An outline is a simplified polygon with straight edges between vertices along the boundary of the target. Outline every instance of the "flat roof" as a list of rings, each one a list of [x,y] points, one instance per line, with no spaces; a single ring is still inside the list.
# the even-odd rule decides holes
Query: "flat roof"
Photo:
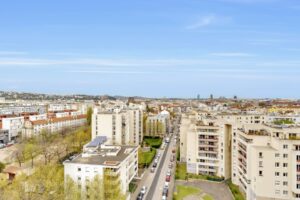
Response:
[[[109,145],[105,146],[108,147],[119,147],[121,148],[117,155],[115,156],[111,155],[107,155],[101,154],[101,151],[109,153],[113,149],[106,149],[100,148],[102,149],[98,150],[98,153],[91,154],[86,157],[81,154],[80,154],[72,160],[67,160],[63,163],[66,164],[70,163],[74,164],[78,163],[79,164],[99,165],[110,166],[117,166],[124,160],[128,157],[130,153],[131,153],[139,147],[137,146],[123,146]]]

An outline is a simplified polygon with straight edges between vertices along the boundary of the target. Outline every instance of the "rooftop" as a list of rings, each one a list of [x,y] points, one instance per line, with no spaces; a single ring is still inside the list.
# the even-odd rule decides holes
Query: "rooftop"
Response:
[[[97,149],[97,152],[95,152],[89,155],[90,156],[85,156],[85,153],[81,154],[80,154],[72,160],[67,160],[63,163],[65,164],[74,163],[96,165],[114,166],[118,166],[122,161],[126,159],[129,155],[131,153],[139,147],[135,146],[120,146],[108,145],[103,148]],[[111,151],[115,151],[118,150],[117,154],[115,155],[110,154]]]

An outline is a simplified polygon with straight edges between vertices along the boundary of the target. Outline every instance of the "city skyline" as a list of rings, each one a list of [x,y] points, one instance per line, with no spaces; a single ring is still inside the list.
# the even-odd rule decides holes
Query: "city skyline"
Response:
[[[81,2],[61,1],[42,2],[28,1],[24,2],[12,1],[4,3],[0,10],[1,21],[0,46],[0,90],[6,90],[56,94],[78,94],[139,96],[152,97],[196,97],[197,93],[206,98],[211,94],[218,96],[250,98],[299,98],[300,96],[295,92],[300,81],[300,60],[298,56],[300,52],[300,27],[296,25],[300,18],[300,3],[294,0],[228,0],[192,1],[134,1],[119,1],[101,2],[97,1]]]

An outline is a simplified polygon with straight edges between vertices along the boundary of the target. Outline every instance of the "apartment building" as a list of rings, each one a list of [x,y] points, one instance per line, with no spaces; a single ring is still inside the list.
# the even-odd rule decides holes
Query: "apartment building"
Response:
[[[46,131],[50,133],[58,132],[64,130],[62,129],[70,128],[74,128],[82,126],[86,124],[86,115],[78,115],[74,116],[68,115],[69,116],[57,117],[52,117],[45,119],[44,116],[41,120],[40,117],[36,118],[33,117],[32,119],[39,119],[37,120],[26,120],[24,124],[24,126],[22,130],[22,136],[25,137],[31,137],[39,134],[43,131]]]
[[[1,122],[0,125],[0,144],[7,144],[9,141],[9,132],[10,131],[6,130],[1,129]]]
[[[42,105],[25,105],[13,104],[10,104],[6,105],[0,105],[0,115],[9,114],[17,115],[23,113],[31,113],[36,112],[41,114],[46,113],[46,106]]]
[[[294,126],[278,126],[271,124],[263,125],[245,125],[241,128],[236,129],[233,134],[233,149],[234,147],[233,153],[236,158],[233,163],[232,178],[233,182],[238,185],[245,193],[248,199],[300,199],[300,139],[300,127]],[[268,187],[264,186],[268,183]]]
[[[9,136],[8,140],[10,141],[15,139],[22,131],[22,130],[24,123],[24,117],[9,117],[5,118],[2,118],[2,129],[7,130],[8,130],[9,134]]]
[[[219,114],[217,115],[218,119],[219,119],[231,122],[235,124],[237,123],[244,124],[261,124],[269,122],[270,118],[266,115],[262,114],[248,114],[244,113],[246,114]]]
[[[98,136],[106,136],[108,140],[108,143],[112,144],[125,145],[138,145],[142,143],[143,137],[143,111],[136,109],[127,109],[111,111],[99,111],[98,109],[94,109],[94,112],[92,116],[92,138],[96,138]]]
[[[170,113],[167,111],[162,111],[162,112],[156,115],[150,115],[147,117],[146,124],[146,131],[145,135],[150,136],[155,136],[164,137],[164,135],[169,134],[170,130]]]
[[[282,200],[293,199],[300,199],[300,128],[296,125],[276,125],[272,123],[260,123],[252,122],[259,119],[253,116],[251,123],[251,116],[243,117],[246,121],[235,121],[241,119],[238,115],[234,120],[226,118],[226,120],[218,117],[213,120],[209,116],[202,117],[196,114],[183,116],[180,132],[180,143],[181,161],[186,162],[188,173],[216,175],[227,179],[231,178],[233,183],[239,186],[249,200],[265,200],[278,199]],[[267,119],[260,116],[261,120]]]
[[[108,180],[115,180],[109,185],[104,184],[104,188],[103,188],[106,199],[109,199],[109,195],[115,191],[113,189],[120,188],[123,194],[126,194],[128,200],[130,197],[129,192],[129,183],[137,176],[138,170],[138,146],[127,146],[107,145],[107,138],[103,136],[97,136],[91,142],[84,146],[83,153],[71,160],[66,160],[64,163],[65,181],[68,175],[81,188],[83,193],[86,189],[86,183],[93,180],[95,176],[99,176],[102,181]]]
[[[208,116],[200,116],[196,114],[190,115],[184,115],[182,118],[182,124],[180,128],[180,158],[181,162],[186,162],[187,168],[187,172],[189,173],[210,175],[228,178],[231,176],[230,166],[230,155],[231,150],[230,141],[230,132],[227,125],[222,123],[218,123],[218,121],[216,118]]]

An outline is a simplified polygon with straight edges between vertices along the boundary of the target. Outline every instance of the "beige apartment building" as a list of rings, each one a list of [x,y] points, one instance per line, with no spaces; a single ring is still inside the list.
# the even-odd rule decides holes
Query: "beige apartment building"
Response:
[[[98,109],[95,109],[92,118],[92,140],[98,136],[106,136],[108,140],[108,143],[112,144],[123,145],[138,145],[142,142],[143,138],[143,112],[138,109],[130,109],[118,111],[98,111]]]
[[[197,114],[191,114],[182,116],[182,124],[180,130],[180,145],[181,161],[186,162],[188,173],[216,175],[227,179],[231,178],[233,183],[239,186],[244,193],[248,200],[269,200],[273,199],[280,200],[300,199],[300,128],[295,125],[289,126],[277,126],[270,123],[266,124],[262,122],[262,115],[260,118],[261,122],[251,122],[251,116],[248,117],[249,123],[217,118],[213,118],[208,116],[202,117]],[[252,116],[253,121],[259,119]],[[245,121],[248,118],[244,117]]]

